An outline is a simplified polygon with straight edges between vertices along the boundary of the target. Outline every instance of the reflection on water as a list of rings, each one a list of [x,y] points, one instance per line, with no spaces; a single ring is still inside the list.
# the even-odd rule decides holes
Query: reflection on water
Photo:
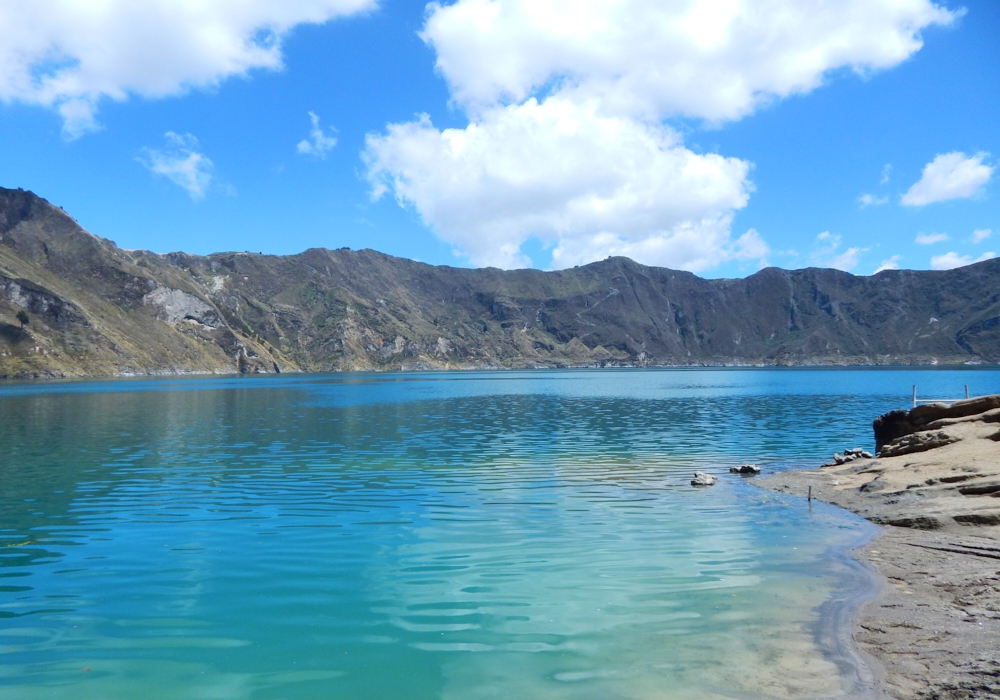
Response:
[[[373,375],[0,384],[0,698],[613,698],[818,697],[844,693],[836,664],[814,644],[820,605],[857,584],[847,564],[832,554],[869,533],[866,524],[828,508],[767,494],[724,472],[729,465],[750,459],[780,469],[854,445],[870,445],[870,416],[903,404],[912,383],[953,395],[965,383],[977,394],[1000,390],[1000,373],[993,371],[831,371],[691,370]],[[695,467],[722,474],[718,487],[694,491],[687,483]]]

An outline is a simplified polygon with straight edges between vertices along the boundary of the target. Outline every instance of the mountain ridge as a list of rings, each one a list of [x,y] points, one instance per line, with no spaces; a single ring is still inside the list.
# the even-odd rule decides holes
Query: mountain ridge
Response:
[[[925,364],[995,363],[1000,360],[1000,259],[947,271],[887,270],[866,278],[835,270],[765,268],[745,278],[707,280],[687,272],[647,266],[618,257],[560,271],[475,269],[434,266],[369,250],[312,248],[289,257],[232,252],[203,255],[126,250],[83,229],[68,214],[29,191],[0,189],[0,377],[304,371],[617,366]],[[22,330],[16,312],[28,311],[29,322]]]

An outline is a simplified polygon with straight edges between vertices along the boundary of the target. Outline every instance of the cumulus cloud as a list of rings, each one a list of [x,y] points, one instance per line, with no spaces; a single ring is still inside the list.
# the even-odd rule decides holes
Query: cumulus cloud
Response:
[[[647,117],[676,114],[716,121],[736,119],[751,113],[757,106],[777,98],[809,92],[820,85],[829,70],[846,67],[862,73],[897,65],[922,47],[920,31],[929,25],[950,23],[957,15],[926,0],[843,0],[839,2],[804,3],[793,0],[718,0],[714,2],[635,0],[460,0],[447,6],[431,2],[422,38],[437,51],[437,67],[451,85],[455,100],[473,108],[523,100],[551,85],[557,93],[580,102],[596,98],[613,114]]]
[[[977,244],[990,237],[992,233],[991,229],[979,229],[973,231],[972,238],[973,243]]]
[[[887,270],[894,270],[899,269],[899,262],[902,256],[898,255],[893,255],[889,258],[882,261],[878,268],[874,272],[873,274],[877,274],[882,271]]]
[[[65,137],[74,138],[99,128],[95,116],[101,99],[124,100],[133,94],[148,97],[162,97],[182,93],[189,88],[215,85],[223,79],[255,69],[276,69],[282,66],[281,42],[290,29],[301,23],[323,23],[335,17],[374,8],[377,0],[218,0],[211,2],[177,2],[173,0],[101,0],[41,0],[0,3],[0,101],[15,101],[55,108],[63,118]]]
[[[733,211],[746,205],[751,187],[747,179],[750,164],[740,159],[691,152],[683,146],[679,136],[669,128],[628,118],[600,116],[594,104],[580,106],[571,101],[554,98],[493,109],[467,128],[437,130],[426,115],[416,122],[390,125],[384,135],[368,135],[366,155],[376,197],[390,189],[401,203],[412,205],[441,238],[462,250],[473,264],[506,267],[528,266],[529,261],[520,251],[521,244],[532,236],[554,243],[553,264],[561,268],[613,255],[630,255],[646,262],[700,271],[749,251],[762,251],[762,243],[755,232],[741,244],[730,240],[729,228]]]
[[[813,251],[810,257],[812,263],[817,266],[831,268],[849,272],[859,264],[861,255],[868,251],[868,248],[850,247],[840,252],[841,236],[825,231],[817,235],[816,242],[819,247]]]
[[[870,194],[863,194],[858,198],[858,202],[863,206],[874,206],[883,205],[888,203],[888,196],[878,196]]]
[[[944,233],[935,233],[927,234],[921,233],[916,236],[915,241],[917,244],[924,245],[928,245],[949,240],[948,234]]]
[[[950,252],[937,256],[932,256],[930,262],[932,270],[947,270],[971,264],[975,262],[980,262],[994,258],[995,254],[992,250],[984,253],[976,259],[968,255],[962,256],[955,252]]]
[[[213,164],[211,160],[199,151],[199,144],[197,139],[189,133],[181,135],[173,132],[165,133],[166,145],[164,149],[143,148],[137,160],[153,173],[167,178],[188,192],[193,200],[198,201],[204,198],[212,180]]]
[[[985,163],[984,159],[988,157],[988,153],[979,153],[973,156],[968,156],[960,151],[938,155],[924,167],[921,178],[901,197],[901,203],[906,206],[923,206],[931,203],[975,196],[989,180],[995,168]]]
[[[317,114],[310,111],[308,115],[311,121],[311,126],[309,138],[301,141],[297,144],[297,151],[301,154],[314,156],[321,159],[325,159],[328,152],[336,146],[338,141],[334,134],[337,130],[330,126],[331,133],[329,136],[324,132],[320,125],[320,120]]]
[[[408,124],[394,124],[368,138],[365,155],[375,196],[391,192],[401,204],[412,206],[429,226],[474,263],[513,267],[529,264],[520,247],[531,236],[550,244],[555,268],[626,254],[647,263],[704,271],[730,259],[765,259],[767,244],[755,230],[734,239],[729,229],[735,212],[745,206],[753,185],[746,179],[751,164],[738,159],[692,152],[662,120],[680,115],[717,123],[741,118],[769,101],[818,88],[830,71],[845,68],[864,73],[897,65],[922,47],[921,29],[950,23],[957,15],[926,0],[859,0],[807,5],[791,0],[694,2],[650,0],[459,0],[451,4],[430,3],[421,37],[437,53],[437,67],[448,84],[454,102],[471,120],[465,129],[437,130],[425,116]]]

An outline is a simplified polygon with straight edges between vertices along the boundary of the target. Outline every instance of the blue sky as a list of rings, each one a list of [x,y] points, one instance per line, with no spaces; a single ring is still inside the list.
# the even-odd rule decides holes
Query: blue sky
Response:
[[[618,254],[711,277],[744,276],[767,264],[781,267],[832,266],[867,275],[884,266],[917,269],[956,267],[1000,252],[1000,203],[996,169],[1000,144],[1000,4],[989,0],[932,3],[925,0],[707,1],[463,0],[436,5],[398,0],[218,0],[208,9],[150,0],[137,13],[127,1],[51,0],[0,10],[0,186],[29,188],[75,216],[85,228],[128,248],[201,253],[240,249],[287,255],[312,247],[366,247],[435,264],[566,267]]]

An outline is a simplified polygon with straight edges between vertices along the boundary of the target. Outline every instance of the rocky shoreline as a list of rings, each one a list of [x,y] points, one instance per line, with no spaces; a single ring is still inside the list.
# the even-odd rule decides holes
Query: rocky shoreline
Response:
[[[878,573],[883,583],[879,595],[861,605],[853,622],[853,639],[859,649],[879,666],[873,669],[886,696],[900,700],[981,700],[1000,698],[1000,394],[957,402],[951,406],[936,404],[886,414],[875,421],[877,456],[845,455],[837,462],[811,471],[782,472],[759,479],[756,484],[778,492],[811,497],[845,508],[885,527],[880,535],[854,553]]]

